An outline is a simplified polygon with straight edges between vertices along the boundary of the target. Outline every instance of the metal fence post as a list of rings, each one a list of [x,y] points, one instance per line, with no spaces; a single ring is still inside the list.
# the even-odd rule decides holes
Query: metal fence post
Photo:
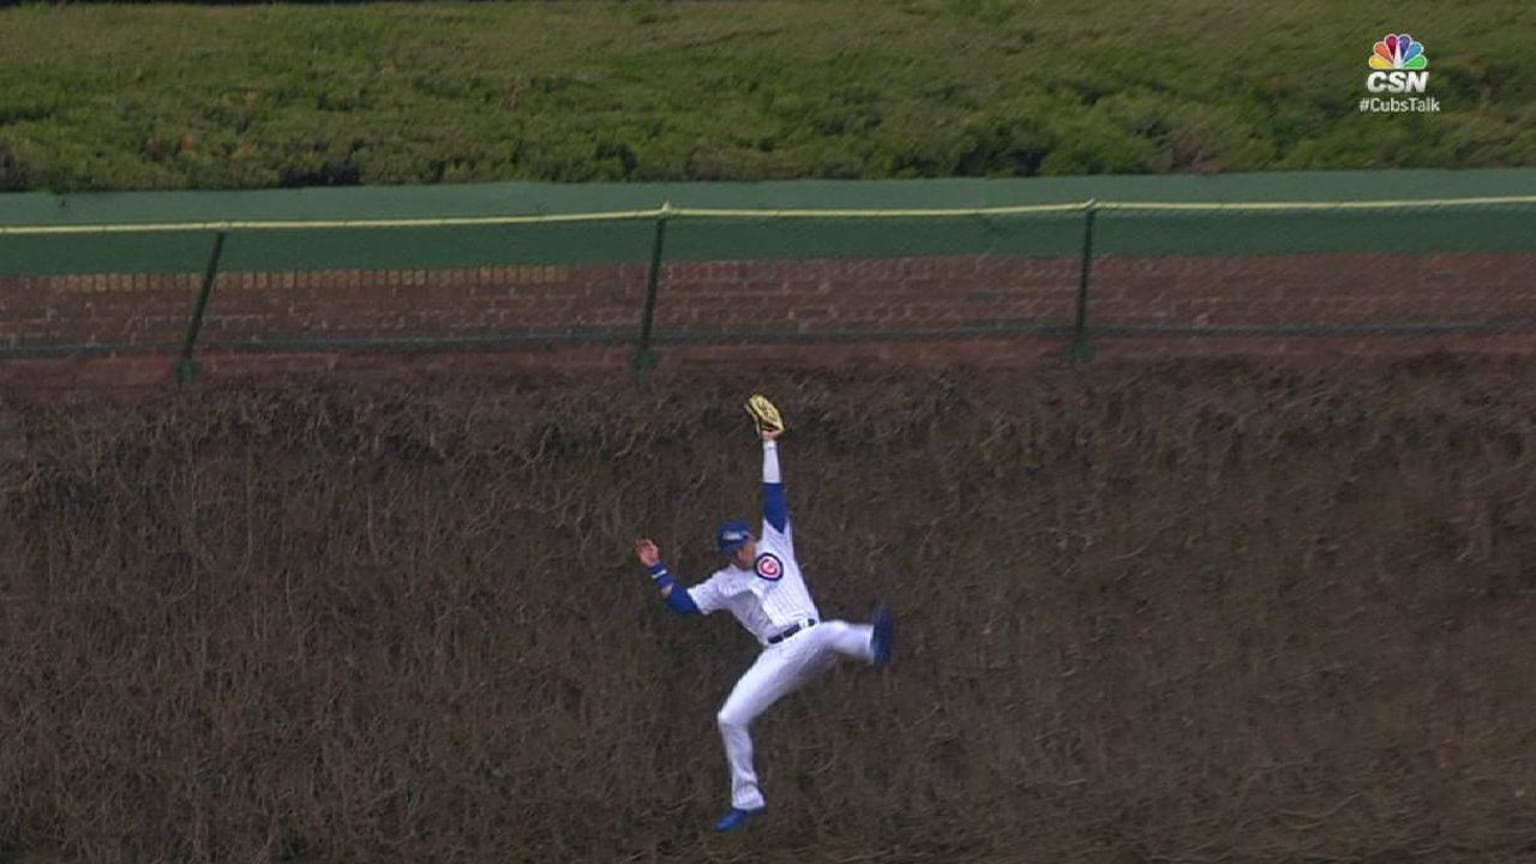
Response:
[[[663,204],[660,214],[656,221],[648,278],[647,291],[638,343],[633,363],[635,371],[644,374],[655,367],[658,359],[652,345],[653,326],[663,260],[666,229],[670,216],[670,202]]]
[[[223,248],[227,232],[221,231],[216,234],[204,277],[181,356],[177,366],[177,377],[179,382],[186,382],[196,376],[198,369],[194,356],[195,347],[217,275]]]
[[[1080,277],[1076,306],[1073,341],[1070,351],[1070,357],[1075,361],[1085,361],[1093,359],[1093,350],[1088,336],[1087,317],[1087,309],[1092,268],[1094,238],[1097,202],[1091,198],[1084,206],[1084,231],[1081,256]]]

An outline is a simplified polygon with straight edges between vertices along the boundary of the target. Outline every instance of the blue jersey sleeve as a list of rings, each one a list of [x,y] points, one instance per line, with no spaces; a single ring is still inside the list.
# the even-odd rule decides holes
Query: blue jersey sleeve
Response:
[[[664,563],[659,562],[650,569],[652,579],[663,593],[663,598],[666,605],[678,614],[701,614],[689,591],[676,583],[673,579]]]
[[[688,591],[682,587],[674,584],[672,590],[664,598],[667,605],[675,612],[681,615],[700,614],[701,610],[697,607]]]
[[[786,533],[788,522],[788,509],[779,462],[777,442],[765,439],[763,446],[764,517],[767,524],[780,533]]]
[[[764,518],[773,528],[782,533],[786,531],[789,517],[785,492],[782,482],[772,483],[764,482]]]

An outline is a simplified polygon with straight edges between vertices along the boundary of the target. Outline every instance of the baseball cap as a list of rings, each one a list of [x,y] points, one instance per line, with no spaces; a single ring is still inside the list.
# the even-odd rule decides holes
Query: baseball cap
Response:
[[[730,556],[752,539],[751,529],[745,522],[738,520],[731,520],[722,524],[717,532],[717,540],[721,553]]]

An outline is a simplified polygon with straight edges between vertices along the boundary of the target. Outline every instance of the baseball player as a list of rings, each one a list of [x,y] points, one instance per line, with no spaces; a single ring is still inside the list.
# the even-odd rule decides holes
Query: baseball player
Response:
[[[750,724],[776,701],[821,675],[845,656],[876,666],[890,662],[893,636],[893,617],[882,607],[874,613],[872,625],[823,620],[806,587],[796,556],[778,457],[778,439],[784,427],[775,407],[761,396],[754,396],[747,406],[759,428],[763,451],[763,522],[760,535],[754,536],[747,522],[727,521],[717,531],[718,547],[729,563],[704,582],[685,588],[675,582],[651,539],[637,539],[634,549],[669,607],[679,614],[692,615],[727,610],[761,643],[762,651],[734,687],[717,716],[731,779],[731,810],[714,826],[718,832],[734,830],[765,810],[765,800],[754,769]]]

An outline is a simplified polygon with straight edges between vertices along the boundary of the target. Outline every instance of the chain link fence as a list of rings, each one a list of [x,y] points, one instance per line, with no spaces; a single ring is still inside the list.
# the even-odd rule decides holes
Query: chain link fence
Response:
[[[469,190],[432,190],[436,207],[423,207],[417,192],[373,193],[342,202],[316,193],[110,196],[110,203],[29,196],[0,226],[0,359],[138,354],[172,355],[182,379],[196,375],[201,352],[364,352],[480,350],[533,345],[602,345],[628,352],[636,369],[650,369],[670,346],[1023,339],[1086,361],[1109,345],[1121,352],[1182,341],[1312,337],[1457,339],[1536,334],[1536,193],[1446,198],[1350,198],[1362,190],[1313,185],[1314,200],[1281,199],[1286,187],[1269,185],[1270,200],[1151,200],[1160,189],[1134,186],[1126,199],[989,203],[1029,189],[1028,181],[978,181],[961,186],[986,206],[896,206],[954,201],[954,187],[927,183],[858,184],[852,196],[827,183],[774,205],[758,187],[753,206],[719,206],[752,196],[737,188],[591,189],[557,206]],[[624,208],[662,191],[693,201]],[[1505,187],[1536,189],[1536,172],[1518,172]],[[884,206],[830,207],[845,198]],[[620,207],[581,209],[581,205],[613,199]],[[252,218],[196,218],[232,211]]]

